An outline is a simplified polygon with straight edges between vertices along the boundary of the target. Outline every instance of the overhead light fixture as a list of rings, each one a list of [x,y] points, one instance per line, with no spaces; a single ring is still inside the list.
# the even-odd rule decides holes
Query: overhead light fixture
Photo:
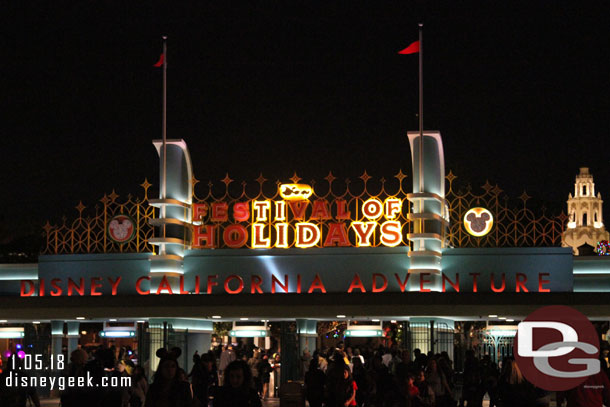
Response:
[[[40,324],[40,321],[33,321],[32,324]]]
[[[380,322],[380,320],[378,319],[372,319],[372,322]]]
[[[24,337],[24,328],[22,327],[11,327],[7,328],[0,328],[0,338],[3,339],[19,339]]]
[[[394,320],[389,321],[393,324],[398,323],[396,322],[398,321]]]
[[[514,322],[514,319],[506,319],[507,322]]]
[[[9,321],[5,320],[0,320],[0,323],[6,323]]]
[[[267,335],[267,331],[263,330],[257,331],[259,330],[241,330],[237,329],[235,330],[231,330],[229,334],[230,334],[231,337],[266,337]]]
[[[380,330],[360,330],[355,329],[351,330],[346,330],[345,332],[345,336],[356,337],[379,337],[383,336],[383,332]]]
[[[487,316],[490,318],[497,318],[498,316],[499,315],[492,314]]]
[[[239,318],[241,319],[239,320],[246,321],[250,318],[245,317],[241,317],[243,318]]]
[[[81,331],[81,335],[87,335],[87,331]]]
[[[85,320],[85,317],[76,317],[77,320]]]
[[[211,317],[214,319],[219,319],[222,317],[218,315],[216,315]]]
[[[99,332],[100,337],[111,338],[122,338],[135,337],[135,332],[131,330],[107,330]]]
[[[112,318],[108,320],[110,321],[108,322],[115,322],[118,320],[114,318]]]
[[[506,320],[506,317],[499,317],[500,320]]]
[[[144,323],[147,321],[142,320],[138,320],[137,323]]]
[[[346,318],[346,315],[337,315],[337,318]]]

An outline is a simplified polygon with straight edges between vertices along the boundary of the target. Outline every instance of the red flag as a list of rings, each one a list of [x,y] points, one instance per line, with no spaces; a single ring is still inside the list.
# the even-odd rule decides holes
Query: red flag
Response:
[[[409,46],[402,50],[397,53],[399,54],[408,54],[419,53],[420,49],[420,45],[419,41],[412,42]]]
[[[164,54],[161,54],[158,62],[153,65],[155,67],[161,67],[163,65],[164,61]]]

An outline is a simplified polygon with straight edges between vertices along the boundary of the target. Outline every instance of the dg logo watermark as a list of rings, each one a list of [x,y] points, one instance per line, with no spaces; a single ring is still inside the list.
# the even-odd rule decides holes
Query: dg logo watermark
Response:
[[[599,349],[599,342],[596,330],[586,316],[572,308],[565,306],[549,306],[538,309],[518,325],[518,329],[514,344],[514,350],[515,359],[525,378],[539,388],[551,391],[562,391],[571,389],[581,384],[590,376],[596,374],[600,371]]]

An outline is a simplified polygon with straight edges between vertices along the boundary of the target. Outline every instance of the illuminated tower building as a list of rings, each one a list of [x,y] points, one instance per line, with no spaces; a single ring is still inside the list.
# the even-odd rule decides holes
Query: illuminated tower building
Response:
[[[593,181],[593,177],[590,173],[588,168],[582,167],[579,174],[576,177],[574,196],[570,193],[567,201],[569,217],[567,227],[562,236],[562,247],[572,247],[574,255],[583,255],[582,248],[585,245],[595,248],[598,242],[602,240],[608,240],[609,235],[604,227],[602,213],[602,204],[601,193],[595,194],[595,185]]]

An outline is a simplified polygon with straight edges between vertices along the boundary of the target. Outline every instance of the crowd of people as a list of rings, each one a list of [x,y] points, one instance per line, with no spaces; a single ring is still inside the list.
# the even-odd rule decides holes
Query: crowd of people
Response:
[[[467,351],[461,372],[455,373],[452,361],[446,352],[424,354],[417,348],[412,353],[405,349],[378,347],[350,348],[340,343],[333,347],[311,353],[304,351],[302,359],[302,372],[304,380],[304,395],[310,407],[482,407],[484,396],[488,395],[489,407],[549,407],[553,398],[557,406],[578,407],[595,407],[610,406],[610,363],[607,350],[603,350],[601,359],[602,371],[574,389],[556,395],[535,387],[524,378],[516,362],[511,358],[505,358],[499,368],[490,357],[476,358],[474,351]],[[101,347],[91,355],[80,348],[72,352],[69,363],[63,373],[67,377],[92,376],[94,384],[100,384],[102,377],[130,378],[128,386],[94,387],[73,386],[61,391],[61,407],[260,407],[269,394],[271,380],[273,374],[277,375],[280,365],[280,355],[250,346],[234,348],[230,345],[201,355],[194,353],[192,370],[188,373],[179,367],[180,348],[160,349],[156,353],[160,361],[150,383],[143,368],[129,363],[128,357],[117,358],[115,350]],[[34,389],[24,389],[20,392],[2,386],[3,381],[0,385],[0,407],[25,407],[28,397],[36,407],[40,404]],[[8,368],[2,374],[1,379],[11,372]]]
[[[496,365],[488,354],[479,359],[472,350],[466,352],[463,370],[457,375],[447,352],[435,354],[431,352],[425,355],[418,349],[413,350],[413,356],[409,351],[383,347],[358,349],[345,348],[340,342],[336,348],[304,355],[303,361],[309,365],[305,377],[306,397],[311,407],[337,407],[341,406],[382,407],[412,406],[417,407],[481,407],[486,394],[489,400],[489,407],[549,407],[554,397],[557,407],[567,403],[567,407],[595,407],[610,406],[610,364],[607,350],[602,351],[601,359],[602,371],[598,374],[591,376],[579,386],[566,392],[559,392],[553,397],[553,393],[536,387],[527,381],[513,358],[504,358],[500,366]]]

